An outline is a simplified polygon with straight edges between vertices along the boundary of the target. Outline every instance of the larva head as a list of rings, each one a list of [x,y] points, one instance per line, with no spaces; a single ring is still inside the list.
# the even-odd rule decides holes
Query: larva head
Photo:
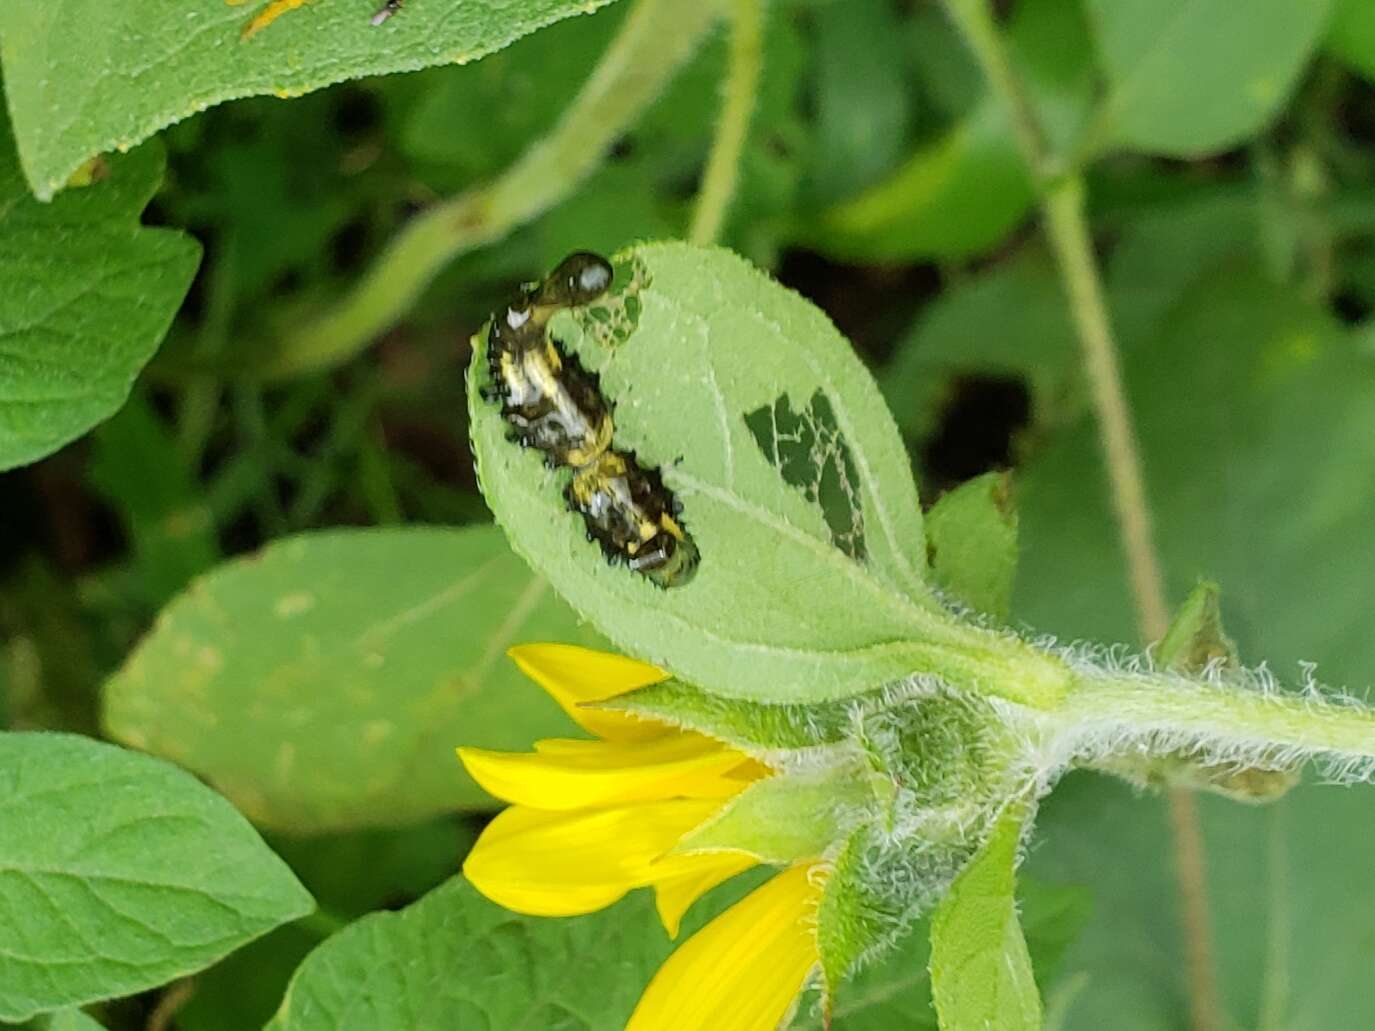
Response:
[[[541,286],[540,299],[541,303],[562,306],[574,306],[588,303],[600,296],[609,288],[613,277],[612,267],[606,259],[590,252],[575,252],[563,260],[551,273]]]
[[[699,563],[699,553],[694,542],[679,531],[675,532],[662,529],[644,548],[636,558],[629,560],[630,566],[661,588],[680,587],[691,580]]]

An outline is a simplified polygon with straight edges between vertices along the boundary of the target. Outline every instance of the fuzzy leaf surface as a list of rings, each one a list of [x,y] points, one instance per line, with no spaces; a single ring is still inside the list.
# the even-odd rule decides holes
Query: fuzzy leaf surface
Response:
[[[46,733],[0,733],[0,940],[5,943],[0,965],[0,1019],[21,1020],[42,1012],[144,990],[208,966],[233,949],[313,909],[312,900],[286,866],[265,845],[239,813],[189,775],[159,760],[77,736]]]
[[[547,470],[538,454],[510,443],[499,407],[478,395],[489,379],[484,339],[477,339],[469,385],[470,424],[484,492],[514,545],[578,609],[627,652],[663,666],[711,692],[779,701],[841,697],[904,675],[937,608],[927,587],[921,513],[905,450],[874,383],[843,337],[818,309],[728,252],[669,243],[639,246],[622,256],[617,282],[629,282],[625,293],[554,320],[550,332],[600,376],[601,389],[614,406],[616,447],[636,451],[640,464],[657,469],[682,506],[681,518],[702,556],[692,581],[663,590],[621,565],[609,565],[562,498],[568,470]],[[623,328],[614,343],[599,328],[609,320]]]
[[[225,564],[199,580],[165,609],[156,627],[105,686],[103,723],[115,738],[173,759],[207,777],[258,823],[301,832],[407,822],[487,801],[487,796],[463,774],[452,752],[456,743],[520,750],[537,737],[565,735],[573,726],[542,691],[524,678],[504,655],[508,646],[525,640],[557,640],[594,646],[600,642],[506,546],[495,526],[458,529],[420,528],[316,532],[272,543],[258,555]]]

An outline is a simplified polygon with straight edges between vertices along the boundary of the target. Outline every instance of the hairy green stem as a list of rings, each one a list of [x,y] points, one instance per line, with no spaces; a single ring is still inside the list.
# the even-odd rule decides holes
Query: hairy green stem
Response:
[[[720,235],[728,209],[737,189],[741,157],[755,105],[762,64],[763,32],[763,0],[733,0],[734,9],[728,67],[723,90],[723,104],[688,236],[692,243],[705,246],[715,242]]]
[[[1031,175],[1041,193],[1045,226],[1071,306],[1098,424],[1113,501],[1143,640],[1156,641],[1166,633],[1169,621],[1162,574],[1155,549],[1141,463],[1125,393],[1099,271],[1084,210],[1082,179],[1077,174],[1061,175],[1061,163],[1050,151],[986,0],[944,0],[948,11],[971,47],[991,87],[1006,108]],[[1194,1031],[1213,1031],[1222,1025],[1220,997],[1216,983],[1202,836],[1194,798],[1187,791],[1169,791],[1177,885],[1184,913],[1191,1019]]]
[[[602,163],[609,149],[637,120],[696,49],[720,15],[717,1],[638,0],[598,65],[549,135],[533,144],[511,168],[494,181],[436,205],[411,220],[338,306],[284,337],[253,373],[264,378],[281,378],[327,368],[349,359],[396,322],[411,306],[437,273],[458,255],[498,239],[562,201]]]
[[[1342,704],[1314,697],[1194,681],[1171,675],[1107,675],[1083,678],[1069,696],[1060,714],[1067,724],[1092,732],[1095,726],[1124,728],[1135,734],[1174,735],[1245,762],[1248,755],[1261,759],[1284,755],[1331,760],[1335,765],[1375,763],[1375,710],[1355,704]]]

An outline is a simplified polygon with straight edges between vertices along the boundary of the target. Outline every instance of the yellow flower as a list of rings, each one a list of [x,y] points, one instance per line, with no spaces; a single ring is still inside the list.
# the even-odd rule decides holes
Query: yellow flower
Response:
[[[600,739],[538,741],[532,754],[511,754],[464,747],[457,750],[468,772],[489,792],[513,804],[488,825],[463,866],[466,877],[484,895],[509,909],[533,915],[564,916],[591,912],[617,901],[633,888],[654,887],[659,915],[670,936],[676,937],[683,914],[704,893],[759,862],[745,851],[676,852],[681,838],[714,816],[728,801],[772,770],[743,753],[703,735],[625,714],[585,706],[667,679],[665,671],[623,657],[566,645],[520,645],[509,652],[519,667],[546,690],[577,723]],[[626,1031],[773,1031],[819,961],[813,922],[822,880],[819,864],[805,862],[786,869],[689,938],[654,976],[631,1018]]]

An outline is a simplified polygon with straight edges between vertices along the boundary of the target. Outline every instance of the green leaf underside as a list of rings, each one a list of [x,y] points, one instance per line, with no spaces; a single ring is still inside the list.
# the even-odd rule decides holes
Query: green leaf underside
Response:
[[[941,497],[926,518],[926,527],[933,580],[956,600],[1004,620],[1008,614],[1017,562],[1017,519],[1008,476],[990,472],[969,481]]]
[[[1182,157],[1209,154],[1231,147],[1258,131],[1284,103],[1326,29],[1331,0],[1252,0],[1241,5],[1230,0],[1090,0],[1087,6],[1108,86],[1101,118],[1105,140],[1139,150]]]
[[[248,41],[240,41],[241,30],[262,2],[232,7],[219,0],[145,0],[137,4],[108,3],[104,0],[55,0],[40,4],[0,5],[0,54],[20,151],[29,181],[40,198],[51,197],[83,161],[94,154],[133,146],[164,127],[228,99],[262,94],[297,95],[346,79],[472,61],[552,22],[604,6],[609,0],[524,0],[518,6],[498,0],[466,0],[457,4],[416,4],[377,28],[369,24],[371,9],[343,0],[319,0],[287,15]]]
[[[625,567],[607,564],[561,496],[568,472],[546,470],[538,455],[510,444],[498,407],[479,398],[477,388],[486,381],[485,340],[478,339],[468,388],[472,436],[486,498],[514,544],[570,602],[628,652],[657,663],[712,692],[778,701],[839,697],[911,672],[911,645],[936,612],[926,585],[921,516],[904,449],[874,384],[844,339],[820,312],[734,255],[677,244],[652,244],[630,251],[625,260],[641,264],[635,318],[619,307],[609,317],[593,308],[585,317],[590,332],[566,315],[555,319],[552,332],[601,376],[601,388],[614,404],[617,447],[636,450],[640,463],[656,467],[683,506],[682,520],[701,552],[701,565],[691,582],[661,591]],[[823,508],[775,466],[746,421],[749,413],[786,409],[804,421],[819,392],[834,419],[831,455],[847,452],[859,482],[844,496],[850,512],[863,514],[865,560],[858,562],[837,545]],[[617,335],[600,327],[611,317],[622,342],[607,344]]]
[[[72,192],[49,206],[36,201],[29,195],[12,148],[6,116],[0,109],[0,471],[32,462],[68,443],[120,409],[143,365],[151,358],[186,293],[199,260],[199,244],[180,232],[139,226],[139,215],[163,178],[163,157],[155,145],[107,162],[103,180]],[[0,10],[1,23],[13,5]]]
[[[456,744],[521,750],[538,737],[565,735],[573,726],[542,691],[522,676],[504,654],[509,645],[536,639],[596,645],[600,642],[509,549],[494,526],[459,529],[347,530],[313,533],[275,542],[256,556],[226,564],[195,583],[164,611],[156,628],[105,687],[104,723],[117,739],[166,756],[208,777],[258,823],[303,832],[366,825],[396,825],[488,801],[453,758]]]
[[[375,1031],[382,1028],[558,1028],[564,1031],[596,1031],[623,1026],[646,982],[671,948],[645,892],[597,915],[554,920],[519,916],[485,900],[460,877],[456,877],[400,913],[378,913],[364,918],[319,946],[299,968],[268,1031]]]
[[[189,775],[155,759],[76,736],[41,733],[0,733],[0,934],[4,957],[0,987],[0,1019],[21,1020],[40,1012],[143,990],[201,969],[241,945],[313,909],[310,897],[234,808]]]
[[[1009,813],[1000,820],[989,840],[957,879],[931,920],[931,972],[933,995],[942,1031],[982,1031],[988,1027],[1006,1031],[1034,1031],[1042,1026],[1040,1000],[1032,971],[1030,955],[1017,917],[1014,895],[1014,871],[1022,819]]]

